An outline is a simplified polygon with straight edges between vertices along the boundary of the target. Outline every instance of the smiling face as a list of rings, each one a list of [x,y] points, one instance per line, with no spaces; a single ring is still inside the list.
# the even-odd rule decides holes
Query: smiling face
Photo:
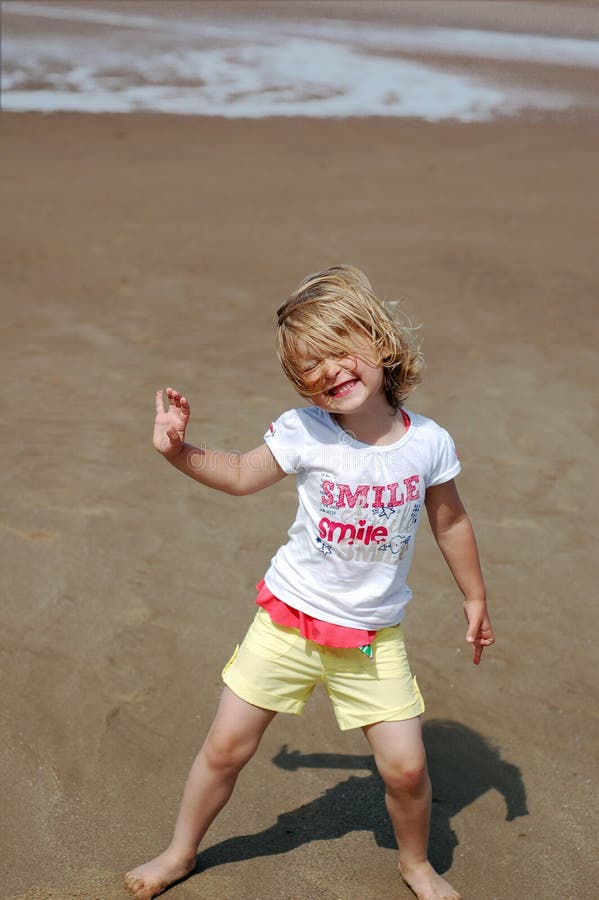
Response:
[[[277,310],[277,352],[284,372],[302,396],[331,412],[339,406],[356,408],[376,396],[381,409],[398,411],[407,395],[420,381],[421,358],[417,349],[411,345],[411,326],[401,323],[376,297],[364,273],[352,266],[336,266],[308,276]]]
[[[343,355],[334,355],[319,360],[306,346],[298,346],[301,363],[302,378],[305,394],[315,405],[333,413],[346,414],[361,411],[375,399],[377,403],[384,398],[383,375],[383,367],[372,360],[372,349],[365,340],[356,335],[351,335],[348,340],[353,350]]]

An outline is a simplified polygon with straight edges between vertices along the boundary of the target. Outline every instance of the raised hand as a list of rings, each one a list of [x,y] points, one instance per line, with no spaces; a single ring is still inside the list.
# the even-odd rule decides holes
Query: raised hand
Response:
[[[174,389],[168,387],[166,391],[168,406],[166,412],[164,406],[163,391],[159,390],[156,394],[156,416],[154,425],[153,442],[155,449],[167,458],[173,458],[181,452],[185,441],[185,432],[190,415],[190,408],[187,399]]]

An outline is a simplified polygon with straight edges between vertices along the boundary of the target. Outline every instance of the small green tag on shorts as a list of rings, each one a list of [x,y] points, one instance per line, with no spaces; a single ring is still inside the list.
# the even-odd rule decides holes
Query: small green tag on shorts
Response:
[[[372,646],[370,645],[363,645],[358,648],[364,655],[366,655],[369,659],[373,659],[373,653]]]

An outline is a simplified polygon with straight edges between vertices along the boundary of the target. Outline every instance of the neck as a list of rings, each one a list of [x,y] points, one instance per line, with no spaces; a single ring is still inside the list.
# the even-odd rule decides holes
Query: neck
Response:
[[[342,429],[364,444],[381,445],[395,443],[405,434],[406,430],[400,411],[395,412],[383,396],[380,402],[354,413],[332,415]]]

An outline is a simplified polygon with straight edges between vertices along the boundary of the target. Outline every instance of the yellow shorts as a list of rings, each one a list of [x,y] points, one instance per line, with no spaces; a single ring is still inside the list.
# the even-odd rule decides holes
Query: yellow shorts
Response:
[[[222,673],[223,681],[238,697],[260,708],[300,715],[316,684],[322,683],[331,699],[340,729],[345,730],[383,721],[396,721],[419,716],[424,710],[424,702],[408,664],[401,625],[380,630],[373,641],[373,660],[357,649],[340,649],[326,647],[303,638],[298,629],[276,625],[265,610],[260,607],[241,645],[237,647]]]

